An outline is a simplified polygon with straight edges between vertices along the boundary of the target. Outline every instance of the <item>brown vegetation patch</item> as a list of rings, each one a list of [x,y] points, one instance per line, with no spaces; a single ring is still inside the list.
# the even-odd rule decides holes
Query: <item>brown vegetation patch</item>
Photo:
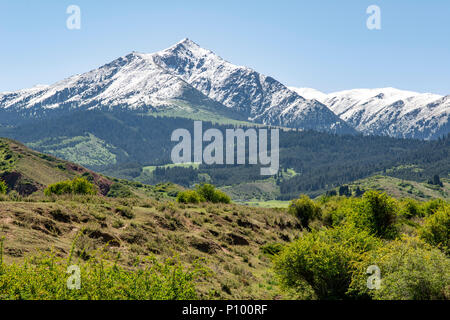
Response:
[[[202,238],[201,238],[194,237],[189,240],[191,246],[202,252],[210,254],[214,254],[222,249],[221,246],[214,242],[214,241]]]
[[[71,218],[69,214],[65,213],[60,209],[56,209],[51,211],[50,210],[50,214],[53,218],[55,220],[59,222],[65,223],[69,223],[71,220]]]
[[[238,245],[247,246],[249,245],[249,241],[242,236],[232,233],[231,233],[226,236],[226,241],[231,245]]]
[[[85,231],[89,238],[98,240],[105,244],[109,244],[112,247],[120,247],[120,240],[116,237],[115,236],[105,232],[103,232],[99,230],[94,230],[90,231]]]

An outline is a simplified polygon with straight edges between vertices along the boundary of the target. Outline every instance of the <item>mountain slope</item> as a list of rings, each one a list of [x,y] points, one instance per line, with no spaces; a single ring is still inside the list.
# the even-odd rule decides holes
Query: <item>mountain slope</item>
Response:
[[[358,130],[366,134],[387,135],[397,137],[427,139],[435,139],[450,132],[450,95],[445,97],[435,94],[425,93],[425,94],[391,88],[369,89],[355,89],[327,94],[308,88],[290,88],[300,94],[310,98],[319,100],[330,108],[333,112]]]
[[[89,177],[98,187],[101,194],[106,195],[112,183],[106,178],[76,164],[59,159],[31,150],[20,143],[9,139],[0,138],[0,179],[6,182],[9,190],[14,190],[22,195],[29,195],[43,189],[50,184],[65,180],[72,179],[77,176],[82,176]]]
[[[261,74],[247,67],[234,65],[188,39],[184,39],[170,48],[151,54],[133,52],[99,68],[83,74],[74,76],[49,86],[39,86],[14,92],[0,93],[0,125],[16,125],[33,119],[66,114],[75,110],[126,110],[140,114],[176,117],[223,122],[249,121],[262,124],[340,133],[353,133],[360,132],[370,135],[385,135],[408,138],[434,139],[450,132],[449,114],[450,110],[450,97],[399,90],[391,88],[373,89],[358,89],[326,94],[307,88],[288,88],[273,78]]]
[[[442,199],[448,201],[450,200],[450,180],[446,178],[441,180],[443,184],[442,187],[424,182],[417,182],[417,181],[401,179],[389,176],[376,175],[363,179],[357,180],[347,185],[354,195],[358,187],[361,193],[368,190],[376,190],[387,193],[388,195],[398,199],[410,198],[424,201],[432,199]],[[339,194],[339,188],[335,188],[336,193]]]
[[[212,120],[219,116],[227,119],[248,120],[258,123],[341,133],[354,133],[355,131],[319,101],[305,99],[272,78],[260,74],[248,68],[235,66],[189,40],[186,39],[165,50],[152,54],[131,53],[99,68],[83,74],[74,76],[49,86],[39,86],[34,88],[0,94],[0,123],[5,124],[15,124],[25,120],[63,114],[75,110],[88,110],[92,109],[111,110],[123,109],[159,115],[172,115]]]
[[[9,189],[7,195],[0,195],[0,238],[2,263],[23,262],[26,258],[41,257],[44,252],[51,252],[76,264],[80,264],[102,252],[102,260],[137,270],[146,266],[144,257],[155,257],[160,261],[177,255],[183,265],[194,266],[199,262],[213,273],[198,283],[200,296],[204,298],[257,299],[288,298],[290,293],[282,293],[271,271],[271,260],[262,250],[265,245],[275,242],[286,243],[299,235],[299,226],[295,217],[283,211],[251,208],[234,204],[217,204],[207,203],[186,205],[177,203],[173,197],[181,188],[170,184],[151,186],[124,181],[114,182],[126,187],[130,194],[86,196],[79,195],[74,197],[63,196],[47,197],[38,191],[49,184],[75,177],[87,172],[94,177],[94,181],[99,185],[97,178],[107,180],[101,175],[64,161],[31,150],[12,140],[0,138],[0,179],[6,178]],[[18,184],[11,185],[10,177],[13,172],[19,177],[22,183],[26,182],[35,188],[21,195],[33,195],[21,201],[13,190],[19,192]]]

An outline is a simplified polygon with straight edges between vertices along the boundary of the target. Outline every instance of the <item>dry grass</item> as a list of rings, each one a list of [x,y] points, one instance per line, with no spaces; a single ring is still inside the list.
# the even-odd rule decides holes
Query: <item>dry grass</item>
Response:
[[[69,254],[73,240],[81,230],[81,235],[76,243],[75,254],[79,257],[87,259],[98,249],[107,245],[109,252],[115,256],[120,253],[119,263],[124,266],[132,267],[136,260],[154,254],[161,260],[177,254],[183,264],[190,265],[199,258],[206,258],[206,264],[212,271],[211,277],[199,284],[200,295],[204,298],[231,299],[276,299],[289,298],[286,293],[282,293],[270,270],[272,260],[261,252],[261,247],[265,244],[275,242],[284,243],[298,236],[299,230],[296,219],[282,210],[254,208],[232,204],[217,204],[184,205],[171,202],[162,202],[150,199],[112,199],[96,196],[69,196],[52,198],[52,202],[41,201],[50,199],[35,196],[32,202],[0,202],[0,236],[5,236],[5,263],[20,262],[28,257],[41,252],[54,251],[58,257],[64,258]],[[131,219],[121,215],[117,207],[130,209],[134,215]]]

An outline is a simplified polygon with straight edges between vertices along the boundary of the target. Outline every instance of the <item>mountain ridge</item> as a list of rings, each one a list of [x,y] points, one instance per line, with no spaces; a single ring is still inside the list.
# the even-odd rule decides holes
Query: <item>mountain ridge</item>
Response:
[[[148,115],[178,116],[203,120],[225,119],[300,129],[309,129],[341,134],[385,135],[402,138],[436,139],[450,132],[449,112],[450,108],[450,96],[419,93],[391,88],[369,89],[355,89],[326,94],[314,89],[287,87],[272,77],[264,75],[248,67],[235,65],[209,50],[201,47],[186,37],[169,48],[152,53],[131,52],[91,71],[75,75],[50,85],[39,85],[29,89],[0,93],[0,125],[17,125],[32,119],[64,114],[77,110],[90,110],[94,109],[109,110],[125,109]]]
[[[445,96],[429,93],[420,93],[392,88],[360,89],[345,90],[326,94],[311,88],[294,88],[290,88],[310,98],[314,98],[325,104],[337,115],[364,134],[375,135],[386,135],[403,138],[436,139],[450,132],[450,124],[448,120],[450,113],[450,95]]]

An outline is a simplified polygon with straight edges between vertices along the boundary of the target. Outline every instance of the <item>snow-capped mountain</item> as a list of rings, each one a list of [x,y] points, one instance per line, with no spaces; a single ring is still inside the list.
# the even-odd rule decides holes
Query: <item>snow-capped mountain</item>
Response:
[[[207,119],[216,116],[265,124],[333,132],[375,134],[426,139],[433,139],[450,132],[449,122],[450,96],[417,93],[390,88],[374,89],[358,89],[326,94],[311,88],[288,88],[276,80],[246,67],[231,64],[209,50],[204,49],[187,38],[169,48],[152,54],[133,52],[92,71],[66,79],[49,86],[42,85],[14,92],[0,93],[0,124],[16,124],[20,121],[78,110],[92,109],[121,110],[134,110],[158,113],[168,112],[175,115],[192,117],[201,114]]]
[[[338,117],[323,104],[315,100],[307,100],[274,79],[263,75],[251,69],[234,65],[224,60],[212,52],[202,48],[187,38],[169,48],[153,54],[131,53],[97,69],[80,75],[76,75],[52,85],[0,94],[0,119],[13,124],[17,115],[22,118],[43,116],[48,114],[67,112],[73,110],[102,108],[107,109],[147,110],[156,112],[170,108],[180,111],[184,109],[188,113],[200,106],[212,112],[222,114],[239,120],[243,119],[259,123],[342,133],[351,133],[356,131]]]
[[[201,106],[207,105],[215,112],[224,112],[227,108],[208,98],[183,80],[160,67],[151,61],[144,58],[141,54],[134,52],[126,56],[118,58],[112,62],[92,71],[79,75],[74,76],[49,86],[41,86],[28,89],[0,94],[0,111],[2,108],[6,117],[12,118],[16,114],[23,118],[32,117],[41,117],[47,114],[68,112],[72,110],[95,109],[122,109],[133,110],[148,109],[156,111],[167,108],[186,108],[186,102],[196,105]],[[180,105],[180,101],[185,102],[182,107]]]
[[[432,139],[450,133],[449,117],[450,113],[450,96],[444,96],[428,93],[420,93],[389,88],[371,89],[355,89],[326,94],[311,88],[289,88],[306,98],[318,100],[327,106],[336,114],[359,131],[365,134],[387,135],[397,137],[403,137],[425,139]]]

